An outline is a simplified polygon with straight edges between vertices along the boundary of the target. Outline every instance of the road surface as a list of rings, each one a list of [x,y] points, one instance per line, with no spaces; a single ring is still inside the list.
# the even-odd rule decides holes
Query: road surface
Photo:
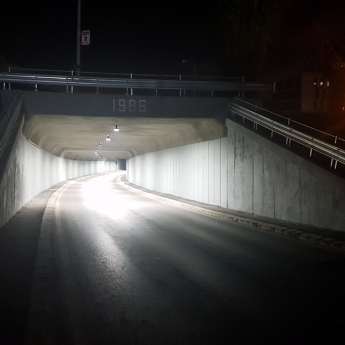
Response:
[[[118,184],[117,173],[83,178],[71,184],[60,194],[55,211],[55,243],[57,255],[57,268],[60,281],[59,313],[59,343],[68,344],[246,344],[282,344],[343,343],[345,331],[345,295],[344,255],[339,253],[287,238],[202,215],[139,195]]]

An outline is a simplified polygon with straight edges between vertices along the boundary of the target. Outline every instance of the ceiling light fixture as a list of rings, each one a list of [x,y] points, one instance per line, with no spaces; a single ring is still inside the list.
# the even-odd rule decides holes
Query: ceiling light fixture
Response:
[[[99,145],[101,145],[101,141],[100,140]]]
[[[106,141],[110,141],[111,140],[109,136],[109,132],[106,137]]]
[[[118,126],[116,125],[115,124],[114,132],[118,132],[119,130]]]

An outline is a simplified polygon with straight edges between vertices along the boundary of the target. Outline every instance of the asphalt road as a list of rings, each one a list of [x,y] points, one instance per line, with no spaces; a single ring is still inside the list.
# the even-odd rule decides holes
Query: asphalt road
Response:
[[[345,255],[288,238],[201,215],[130,192],[116,182],[116,173],[81,179],[68,186],[61,194],[56,206],[55,242],[57,257],[57,268],[61,286],[60,305],[59,343],[92,344],[277,344],[339,344],[344,342],[345,326]]]

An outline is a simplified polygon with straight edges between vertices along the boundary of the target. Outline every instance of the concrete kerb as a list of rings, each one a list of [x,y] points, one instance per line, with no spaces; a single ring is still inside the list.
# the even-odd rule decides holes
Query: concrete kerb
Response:
[[[254,220],[225,213],[193,205],[144,191],[131,186],[128,184],[122,181],[125,176],[123,175],[117,178],[118,183],[129,190],[147,197],[165,202],[194,212],[217,218],[250,227],[273,233],[291,237],[295,239],[299,240],[331,249],[333,249],[345,253],[345,241],[338,241],[338,240],[307,232],[300,230]]]

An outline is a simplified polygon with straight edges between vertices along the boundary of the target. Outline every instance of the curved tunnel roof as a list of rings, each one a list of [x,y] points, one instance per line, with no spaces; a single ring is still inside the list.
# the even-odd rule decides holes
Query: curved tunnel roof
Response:
[[[135,156],[170,148],[223,137],[225,136],[225,126],[219,120],[211,118],[144,118],[128,117],[124,118],[118,117],[91,117],[56,115],[32,115],[26,122],[22,133],[34,143],[45,150],[55,155],[69,159],[88,160],[96,160],[100,159],[94,152],[98,151],[100,155],[112,159],[121,158],[128,159]],[[120,132],[114,132],[115,124],[119,127]],[[109,133],[110,141],[106,141],[106,134]]]

